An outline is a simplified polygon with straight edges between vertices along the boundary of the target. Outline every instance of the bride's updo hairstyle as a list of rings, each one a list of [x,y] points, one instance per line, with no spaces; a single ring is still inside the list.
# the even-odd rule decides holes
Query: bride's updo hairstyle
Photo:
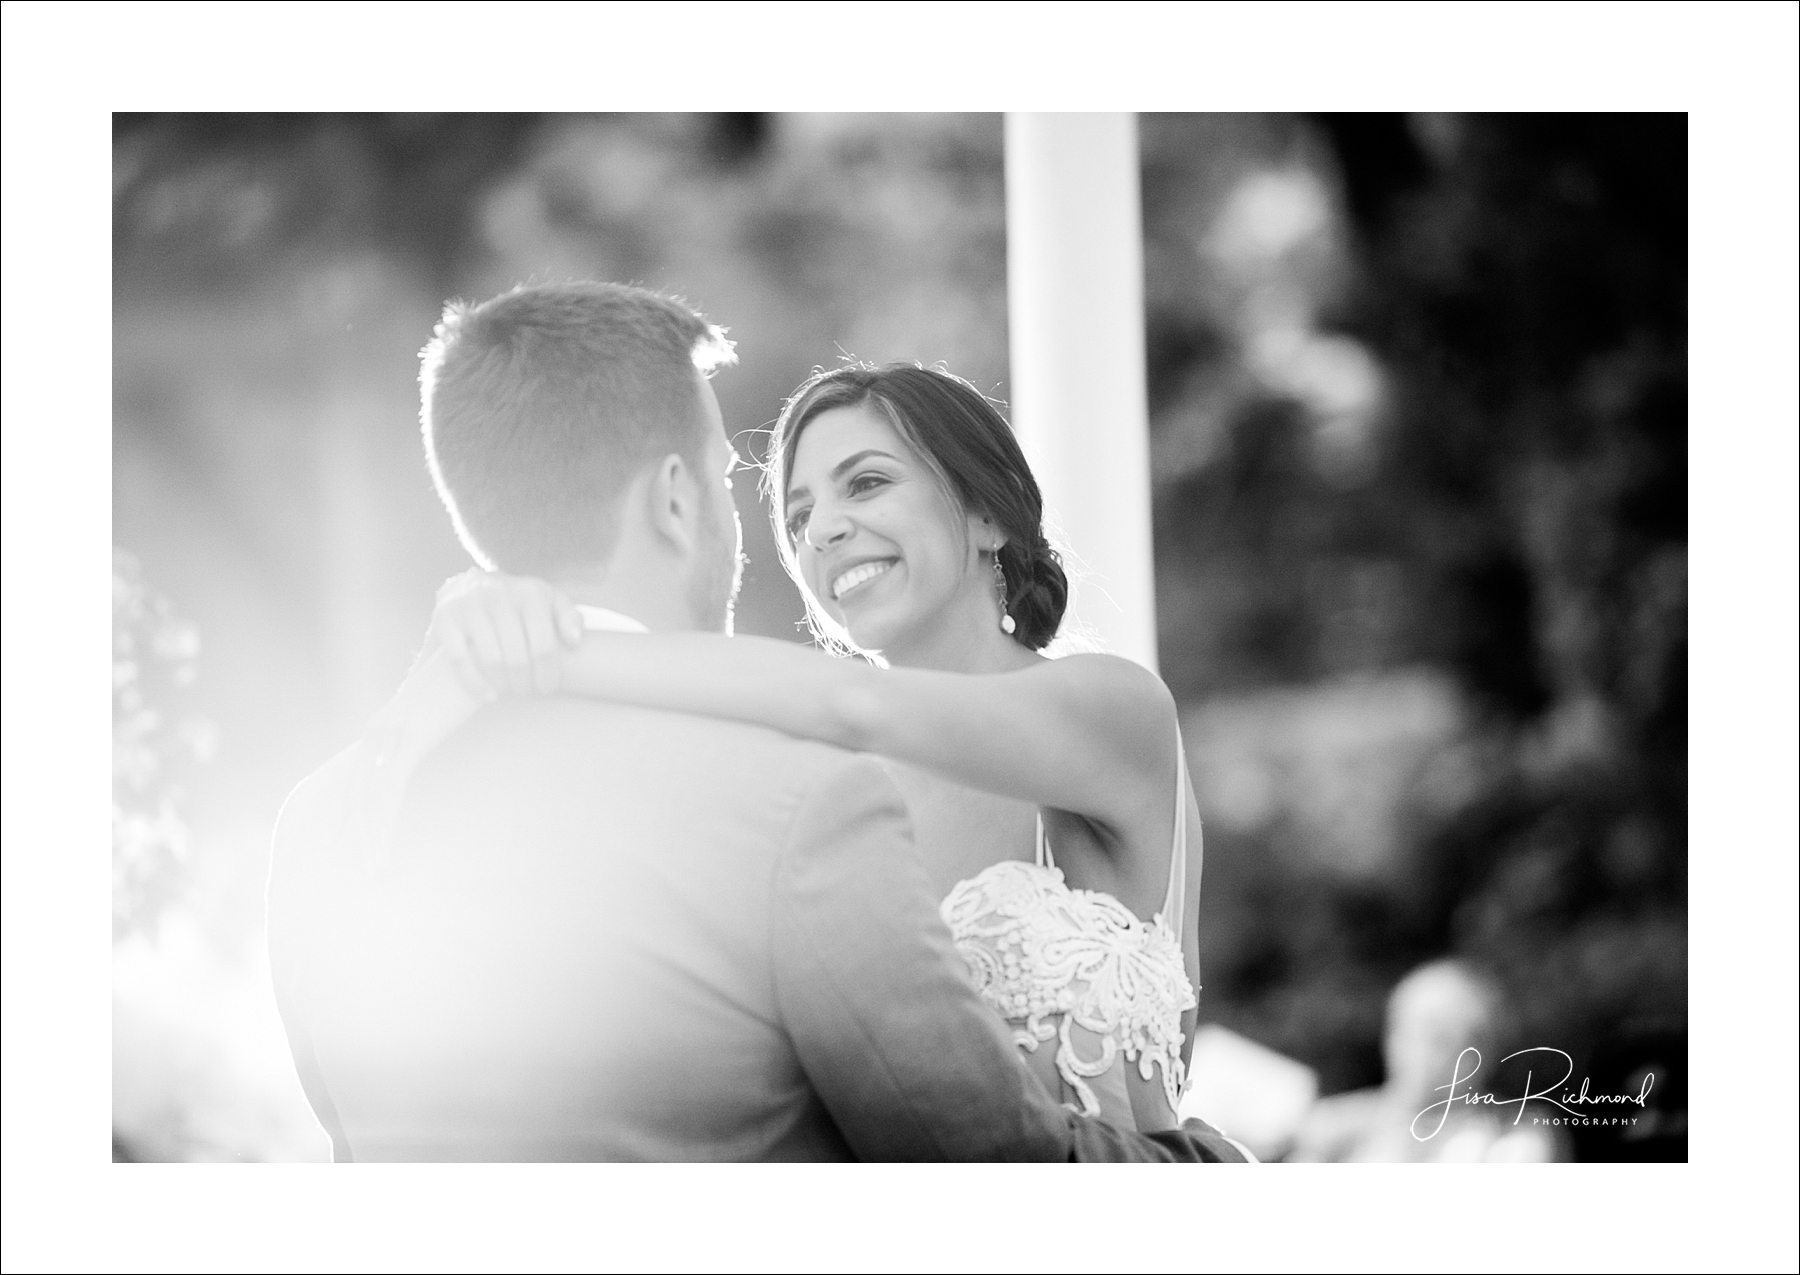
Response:
[[[815,635],[830,649],[855,650],[847,635],[813,603],[798,568],[795,546],[787,533],[786,494],[797,444],[808,424],[826,411],[872,404],[932,470],[940,486],[960,513],[987,517],[1006,538],[999,555],[1006,586],[1006,609],[1016,622],[1012,637],[1030,650],[1040,650],[1055,637],[1066,607],[1068,587],[1060,556],[1044,536],[1042,495],[1009,424],[987,397],[965,380],[950,373],[913,364],[854,364],[815,374],[791,395],[773,429],[764,476],[778,547],[785,566],[808,601],[809,621]]]

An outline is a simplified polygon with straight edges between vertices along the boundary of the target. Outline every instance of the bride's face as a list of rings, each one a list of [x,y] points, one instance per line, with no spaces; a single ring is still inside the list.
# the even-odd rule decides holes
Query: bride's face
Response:
[[[798,440],[786,491],[787,529],[804,585],[815,606],[844,628],[861,650],[889,652],[917,643],[921,635],[954,623],[962,610],[980,605],[982,587],[993,588],[978,569],[983,530],[981,521],[961,514],[930,468],[873,404],[824,411],[805,426]]]

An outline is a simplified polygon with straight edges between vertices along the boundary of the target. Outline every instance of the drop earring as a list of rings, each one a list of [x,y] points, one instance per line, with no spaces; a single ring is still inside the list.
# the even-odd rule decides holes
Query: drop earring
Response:
[[[1007,589],[1004,571],[999,555],[999,547],[995,547],[993,563],[996,593],[1000,608],[1000,630],[1009,635],[1015,633],[1016,623],[1007,608]]]

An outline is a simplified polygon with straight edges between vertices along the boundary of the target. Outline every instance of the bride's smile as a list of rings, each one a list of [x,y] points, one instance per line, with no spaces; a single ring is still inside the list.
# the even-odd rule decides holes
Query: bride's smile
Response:
[[[845,631],[857,647],[905,662],[920,633],[967,629],[971,637],[993,640],[998,619],[990,574],[980,570],[979,552],[993,543],[994,532],[958,510],[942,479],[873,403],[824,411],[808,423],[797,442],[786,493],[786,528],[804,586],[818,608]]]
[[[846,595],[884,574],[897,563],[895,559],[882,559],[850,566],[832,581],[831,593],[834,600],[842,602]]]

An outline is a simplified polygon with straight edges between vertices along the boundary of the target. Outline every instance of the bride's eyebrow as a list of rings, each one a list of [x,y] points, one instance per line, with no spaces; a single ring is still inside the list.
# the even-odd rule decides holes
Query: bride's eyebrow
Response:
[[[857,452],[839,462],[830,472],[829,477],[835,481],[854,466],[871,457],[881,457],[899,463],[900,458],[879,449],[870,448]],[[806,487],[789,488],[786,497],[787,502],[791,504],[795,499],[810,494]]]
[[[899,458],[878,449],[866,449],[850,456],[842,461],[831,470],[830,476],[834,481],[840,478],[849,470],[866,459],[877,456],[897,462]]]

